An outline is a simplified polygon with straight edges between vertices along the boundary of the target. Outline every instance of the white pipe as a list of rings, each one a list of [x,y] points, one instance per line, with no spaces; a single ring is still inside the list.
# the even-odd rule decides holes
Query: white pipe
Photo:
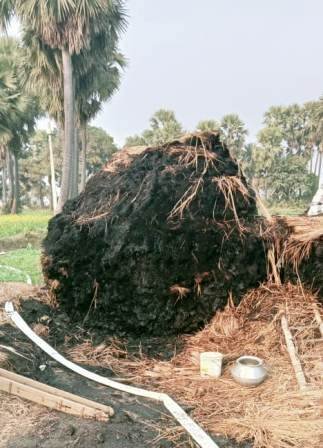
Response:
[[[30,276],[26,273],[16,268],[14,268],[10,266],[4,265],[0,265],[1,270],[3,268],[4,268],[20,274],[24,275],[26,279],[26,283],[30,285],[32,285],[32,281]]]
[[[12,302],[6,302],[5,306],[5,310],[7,314],[19,329],[38,346],[51,357],[61,364],[73,371],[89,379],[112,388],[128,393],[147,398],[154,399],[163,403],[167,409],[181,425],[199,445],[202,448],[219,448],[217,444],[207,435],[201,427],[195,423],[177,403],[170,397],[167,394],[150,391],[132,386],[125,385],[89,371],[78,365],[66,359],[35,333],[31,329],[19,314],[14,309]]]

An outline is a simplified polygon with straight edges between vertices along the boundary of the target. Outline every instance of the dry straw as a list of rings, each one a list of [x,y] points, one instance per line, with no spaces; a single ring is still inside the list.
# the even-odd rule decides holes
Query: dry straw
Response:
[[[323,217],[312,217],[301,216],[297,217],[275,217],[266,229],[264,233],[264,237],[272,240],[280,264],[290,263],[297,273],[300,264],[308,258],[312,252],[313,248],[318,245],[323,245]]]
[[[135,355],[127,353],[126,346],[115,339],[96,347],[89,341],[70,348],[69,355],[76,362],[108,367],[129,381],[157,390],[167,392],[180,402],[193,408],[192,417],[207,430],[213,433],[233,437],[239,441],[252,440],[255,448],[290,448],[319,447],[319,438],[323,431],[322,401],[323,397],[323,383],[321,367],[323,352],[319,329],[313,311],[314,304],[322,315],[322,311],[315,296],[299,287],[289,284],[281,286],[268,283],[248,293],[236,308],[231,299],[223,312],[218,312],[210,323],[202,330],[194,335],[183,337],[183,350],[168,361],[153,359],[142,355],[141,351]],[[269,369],[269,378],[261,385],[255,388],[245,388],[234,382],[229,372],[231,363],[242,354],[256,355],[264,359]],[[304,391],[299,391],[293,368],[286,347],[281,325],[281,315],[286,315],[298,351],[298,355],[308,383],[310,387]],[[218,380],[201,378],[199,374],[199,353],[204,351],[219,351],[225,354],[224,375]],[[180,440],[183,434],[180,428],[170,428],[164,435],[173,441]]]

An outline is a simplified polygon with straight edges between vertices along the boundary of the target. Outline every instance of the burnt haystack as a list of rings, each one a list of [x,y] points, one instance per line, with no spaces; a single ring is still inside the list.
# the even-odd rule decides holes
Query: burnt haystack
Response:
[[[67,203],[62,213],[54,217],[50,222],[44,245],[43,269],[47,283],[60,306],[64,307],[74,318],[95,320],[96,324],[106,327],[107,332],[166,334],[191,331],[206,323],[218,308],[225,306],[230,291],[237,300],[248,288],[258,285],[266,276],[265,255],[256,217],[257,211],[253,190],[248,186],[237,164],[215,133],[198,133],[158,147],[137,147],[119,151],[103,169],[89,180],[83,193]]]

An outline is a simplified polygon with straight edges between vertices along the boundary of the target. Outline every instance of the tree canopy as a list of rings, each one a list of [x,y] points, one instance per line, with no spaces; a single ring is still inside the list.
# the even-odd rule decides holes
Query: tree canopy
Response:
[[[177,120],[174,112],[170,110],[162,109],[157,110],[150,119],[150,127],[142,132],[142,134],[140,135],[131,136],[126,139],[125,146],[150,145],[159,145],[175,139],[179,137],[183,134],[183,129],[181,124]]]

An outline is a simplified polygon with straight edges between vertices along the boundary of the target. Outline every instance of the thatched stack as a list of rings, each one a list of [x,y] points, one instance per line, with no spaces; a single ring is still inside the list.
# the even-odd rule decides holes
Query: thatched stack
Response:
[[[299,280],[309,287],[317,291],[323,300],[323,217],[310,217],[300,216],[294,217],[276,218],[273,227],[273,234],[276,241],[277,253],[280,260],[280,265],[283,267],[284,279],[291,279],[295,281]]]
[[[193,330],[201,326],[213,316],[216,309],[224,306],[231,291],[237,300],[248,288],[256,285],[266,277],[265,255],[259,229],[254,192],[248,185],[237,164],[215,133],[198,133],[159,147],[139,147],[118,152],[103,170],[89,180],[83,193],[76,199],[67,203],[62,213],[51,220],[44,246],[43,268],[47,283],[58,303],[75,317],[93,319],[109,332],[121,331],[137,333],[167,334]]]

